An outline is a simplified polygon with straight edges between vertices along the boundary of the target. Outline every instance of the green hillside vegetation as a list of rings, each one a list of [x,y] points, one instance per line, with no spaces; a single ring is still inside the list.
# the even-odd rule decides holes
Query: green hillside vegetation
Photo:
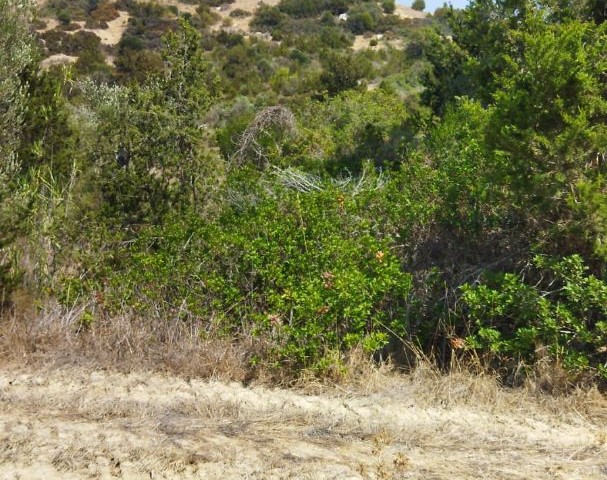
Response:
[[[201,326],[202,335],[251,346],[246,360],[252,368],[296,376],[305,370],[321,375],[343,372],[349,353],[362,349],[369,358],[410,367],[422,353],[446,369],[456,361],[496,371],[506,384],[519,384],[542,363],[563,371],[568,384],[592,381],[604,386],[607,379],[607,30],[605,5],[599,1],[472,0],[467,10],[440,9],[428,19],[414,20],[396,17],[392,1],[288,0],[229,17],[251,19],[251,35],[222,26],[214,1],[196,2],[196,14],[182,14],[175,8],[131,0],[71,2],[52,0],[34,17],[27,0],[0,0],[0,290],[3,314],[27,322],[53,307],[76,319],[72,327],[82,335],[117,318]],[[92,30],[115,18],[121,10],[130,13],[129,25],[117,46],[103,45],[94,33],[68,25],[83,20]],[[40,59],[59,52],[80,57],[72,67],[39,68]],[[58,28],[34,35],[31,21],[49,15],[62,21]],[[374,37],[376,47],[352,49],[355,34]],[[35,308],[25,308],[16,299],[25,297]]]

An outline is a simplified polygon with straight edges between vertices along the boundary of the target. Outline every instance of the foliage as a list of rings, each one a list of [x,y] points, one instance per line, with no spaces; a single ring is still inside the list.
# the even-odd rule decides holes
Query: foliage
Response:
[[[425,10],[426,7],[425,2],[424,0],[414,0],[412,3],[411,8],[415,9],[413,10],[421,11]]]
[[[361,59],[348,54],[330,54],[325,58],[323,72],[320,77],[321,84],[325,87],[329,95],[335,95],[346,90],[356,88],[360,81],[369,73],[370,65]]]
[[[95,117],[94,129],[102,134],[97,141],[92,153],[98,173],[97,180],[104,201],[102,207],[105,215],[128,225],[157,221],[170,212],[195,204],[200,208],[204,208],[207,187],[212,173],[218,173],[213,154],[206,149],[204,132],[201,128],[202,118],[207,111],[215,94],[214,77],[202,56],[197,32],[185,20],[179,31],[166,35],[163,56],[167,69],[161,76],[152,79],[145,86],[128,88],[99,87],[89,82],[82,83],[84,94]],[[115,157],[123,149],[127,165],[116,162]]]
[[[17,0],[0,0],[0,56],[0,221],[2,266],[19,260],[24,274],[18,286],[31,290],[36,298],[81,311],[86,325],[116,315],[144,317],[150,322],[178,322],[236,342],[253,340],[264,345],[262,356],[250,361],[323,372],[359,344],[370,354],[402,358],[404,338],[447,367],[463,345],[510,380],[535,362],[561,362],[577,378],[604,372],[607,213],[607,156],[606,30],[601,2],[561,0],[473,0],[464,11],[445,7],[426,19],[399,19],[393,1],[287,0],[251,11],[251,35],[207,28],[218,19],[219,0],[195,1],[198,15],[180,15],[178,8],[136,1],[49,0],[45,13],[97,27],[124,9],[132,17],[118,46],[102,46],[95,33],[67,26],[42,33],[47,54],[64,53],[80,56],[73,68],[40,71],[27,26],[29,9],[16,10]],[[355,35],[383,34],[377,48],[354,51]],[[2,273],[0,283],[8,291],[8,276]]]
[[[561,208],[558,200],[584,172],[588,159],[607,149],[607,130],[599,121],[607,112],[607,106],[601,74],[605,67],[605,59],[601,45],[607,40],[607,30],[572,20],[564,25],[546,25],[538,19],[528,19],[529,23],[534,22],[533,33],[522,33],[516,37],[523,47],[523,56],[504,55],[504,70],[496,79],[496,90],[493,95],[495,107],[488,133],[488,144],[506,158],[504,173],[517,190],[526,209],[535,203],[545,202],[540,208],[557,210]]]
[[[375,3],[370,3],[364,2],[354,6],[348,11],[348,18],[346,22],[347,27],[353,34],[362,34],[368,31],[375,31],[381,17],[381,11]]]
[[[270,31],[279,27],[285,22],[287,18],[278,8],[264,5],[257,9],[253,18],[250,23],[251,28],[260,31]]]
[[[459,102],[451,106],[445,114],[443,120],[430,134],[425,145],[428,156],[432,158],[438,175],[438,188],[443,206],[439,221],[454,231],[464,232],[469,239],[476,238],[488,229],[495,229],[507,214],[503,204],[503,189],[497,182],[495,170],[500,166],[491,161],[491,153],[483,142],[483,136],[491,115],[476,102],[463,99]]]
[[[464,285],[462,299],[465,304],[467,320],[473,333],[467,340],[470,347],[483,352],[490,352],[503,361],[525,362],[528,366],[545,357],[561,363],[573,373],[582,372],[590,368],[603,377],[607,376],[605,343],[607,339],[607,283],[590,274],[581,257],[575,255],[557,260],[541,256],[534,257],[534,271],[527,274],[528,278],[516,274],[487,275],[487,281],[477,285]]]
[[[394,13],[396,8],[396,4],[395,0],[382,0],[381,4],[382,6],[383,12],[387,14],[392,14]]]
[[[31,17],[31,5],[26,0],[0,0],[0,301],[4,301],[5,295],[10,291],[12,280],[9,274],[9,264],[5,263],[5,247],[12,241],[24,214],[25,207],[18,178],[21,166],[18,154],[28,106],[28,89],[27,78],[36,59],[33,40],[27,27]]]
[[[100,278],[91,278],[84,284],[75,278],[67,282],[72,292],[63,300],[69,302],[80,289],[105,287],[103,294],[105,308],[110,310],[125,305],[147,315],[162,315],[184,320],[200,317],[210,319],[228,334],[236,336],[249,332],[272,339],[274,347],[273,360],[292,365],[322,368],[326,360],[361,343],[370,353],[384,347],[392,332],[404,332],[405,306],[411,282],[410,276],[401,270],[399,260],[390,250],[389,239],[376,238],[371,221],[359,221],[365,209],[365,201],[348,188],[319,184],[317,189],[305,192],[277,187],[266,194],[254,183],[250,184],[252,200],[236,197],[255,175],[241,171],[231,180],[227,192],[233,206],[211,223],[202,222],[195,216],[182,216],[161,226],[142,230],[135,241],[119,251],[120,269],[102,270]],[[231,191],[237,184],[239,192]]]

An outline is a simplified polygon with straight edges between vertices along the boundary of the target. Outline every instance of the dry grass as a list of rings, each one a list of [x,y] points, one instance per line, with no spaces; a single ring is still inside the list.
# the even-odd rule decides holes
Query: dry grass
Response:
[[[174,372],[183,376],[233,380],[244,380],[250,373],[249,358],[261,348],[261,343],[250,338],[237,342],[211,334],[198,325],[191,325],[184,322],[151,320],[122,316],[94,322],[88,326],[81,323],[81,310],[70,311],[54,306],[37,315],[25,314],[10,315],[0,321],[0,358],[7,363],[17,362],[32,365],[94,365],[98,368],[109,368],[120,371],[147,370]]]
[[[322,393],[313,394],[298,389],[244,388],[239,384],[178,378],[165,374],[140,372],[118,373],[86,367],[41,367],[34,374],[29,367],[0,367],[0,477],[5,478],[110,478],[245,478],[478,479],[604,479],[607,471],[607,434],[605,428],[605,398],[592,406],[593,416],[580,417],[572,406],[583,399],[553,398],[549,408],[521,391],[500,390],[491,379],[456,375],[442,376],[432,369],[420,369],[414,376],[399,376],[389,372],[369,371],[374,385],[361,390],[358,384],[322,387]]]
[[[518,389],[501,388],[496,377],[454,365],[451,374],[443,374],[425,359],[406,376],[387,365],[378,366],[358,350],[351,353],[347,367],[321,382],[315,377],[303,375],[286,390],[270,386],[277,379],[262,370],[254,372],[258,380],[248,387],[241,385],[250,379],[249,355],[264,348],[248,338],[234,344],[197,326],[187,328],[183,323],[117,318],[82,328],[79,312],[50,308],[37,316],[23,308],[24,298],[14,314],[0,323],[0,478],[206,478],[237,478],[486,479],[607,479],[607,399],[595,389],[575,390],[565,395],[550,395],[533,381]]]

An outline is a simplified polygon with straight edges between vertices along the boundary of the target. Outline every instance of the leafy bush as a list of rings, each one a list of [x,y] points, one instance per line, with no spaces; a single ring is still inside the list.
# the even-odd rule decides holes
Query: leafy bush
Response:
[[[72,19],[70,14],[67,10],[62,10],[57,14],[57,18],[61,24],[62,24],[66,26],[70,24]]]
[[[278,7],[282,12],[287,14],[292,17],[313,17],[320,16],[323,12],[328,11],[336,15],[346,12],[348,9],[348,4],[347,0],[281,0]]]
[[[392,14],[394,13],[396,8],[396,4],[395,0],[382,0],[382,3],[381,1],[383,12],[386,14]]]
[[[573,373],[583,373],[590,369],[607,379],[607,282],[589,274],[581,257],[576,255],[557,260],[541,256],[534,257],[534,270],[525,276],[514,274],[486,275],[483,283],[476,285],[466,285],[462,287],[462,296],[466,309],[466,317],[472,331],[467,340],[470,347],[482,352],[489,352],[499,359],[501,364],[523,363],[530,366],[545,356],[560,363]]]
[[[19,179],[22,173],[22,166],[18,155],[22,140],[21,135],[26,127],[24,123],[28,108],[28,76],[32,75],[37,60],[33,40],[29,32],[28,22],[31,15],[31,9],[28,2],[15,0],[0,0],[0,303],[4,302],[10,293],[16,279],[11,270],[10,254],[5,250],[19,232],[23,218],[27,211],[27,196]]]
[[[385,346],[394,332],[402,334],[406,325],[406,302],[412,278],[402,271],[397,257],[391,253],[389,239],[376,239],[371,222],[361,219],[365,206],[344,189],[319,185],[319,191],[284,190],[275,183],[272,194],[266,195],[248,180],[256,174],[241,172],[231,182],[242,194],[247,183],[250,197],[231,197],[230,186],[226,192],[234,205],[212,223],[203,222],[195,216],[168,221],[162,226],[142,230],[134,241],[114,257],[121,267],[103,270],[101,277],[86,284],[74,279],[68,281],[73,295],[83,288],[104,288],[103,295],[106,309],[119,308],[125,305],[145,315],[173,317],[183,320],[206,319],[232,336],[250,334],[266,337],[272,346],[270,360],[299,367],[326,368],[326,362],[360,343],[370,353]]]
[[[168,68],[158,77],[153,77],[143,85],[130,88],[98,87],[89,82],[82,83],[88,106],[95,113],[98,136],[95,151],[91,152],[93,163],[98,170],[96,185],[104,200],[101,208],[105,216],[125,225],[156,222],[170,210],[177,211],[190,205],[195,201],[203,208],[207,185],[212,182],[212,173],[218,173],[218,165],[214,164],[214,152],[206,148],[204,131],[199,128],[202,116],[206,113],[216,92],[214,87],[215,77],[203,58],[200,46],[200,36],[189,23],[183,21],[179,30],[168,34],[164,37],[163,59]],[[128,166],[117,163],[114,155],[122,148],[127,149],[129,158]]]
[[[425,10],[426,7],[425,2],[424,0],[414,0],[411,6],[414,10],[421,11]]]
[[[374,17],[371,12],[366,9],[359,9],[350,12],[346,24],[347,28],[355,35],[360,35],[366,32],[375,30],[377,26],[377,18]]]
[[[280,11],[277,7],[272,7],[265,5],[263,5],[256,10],[253,18],[250,23],[251,29],[263,32],[268,32],[280,28],[287,19],[287,16]]]
[[[212,10],[206,5],[201,4],[197,7],[196,12],[200,20],[201,26],[205,28],[209,27],[215,24],[220,20],[221,16],[216,12]]]
[[[249,17],[253,14],[250,12],[240,8],[236,8],[230,12],[229,16],[233,18],[244,18]]]
[[[329,95],[336,95],[346,90],[352,89],[358,86],[359,82],[369,73],[371,67],[369,63],[365,62],[360,59],[348,54],[329,53],[324,61],[323,70],[320,79],[321,83],[326,89]]]

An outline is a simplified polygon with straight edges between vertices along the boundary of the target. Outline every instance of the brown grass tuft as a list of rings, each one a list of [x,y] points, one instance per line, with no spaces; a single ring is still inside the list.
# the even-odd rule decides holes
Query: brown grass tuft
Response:
[[[177,321],[147,321],[143,318],[123,316],[107,319],[99,319],[87,325],[82,323],[83,309],[67,310],[55,305],[36,315],[13,313],[0,318],[0,355],[4,362],[15,362],[33,364],[39,363],[60,365],[71,364],[89,364],[97,367],[123,371],[168,371],[187,377],[195,377],[242,381],[250,372],[249,359],[262,346],[250,338],[237,342],[208,333],[201,324],[189,324]]]

